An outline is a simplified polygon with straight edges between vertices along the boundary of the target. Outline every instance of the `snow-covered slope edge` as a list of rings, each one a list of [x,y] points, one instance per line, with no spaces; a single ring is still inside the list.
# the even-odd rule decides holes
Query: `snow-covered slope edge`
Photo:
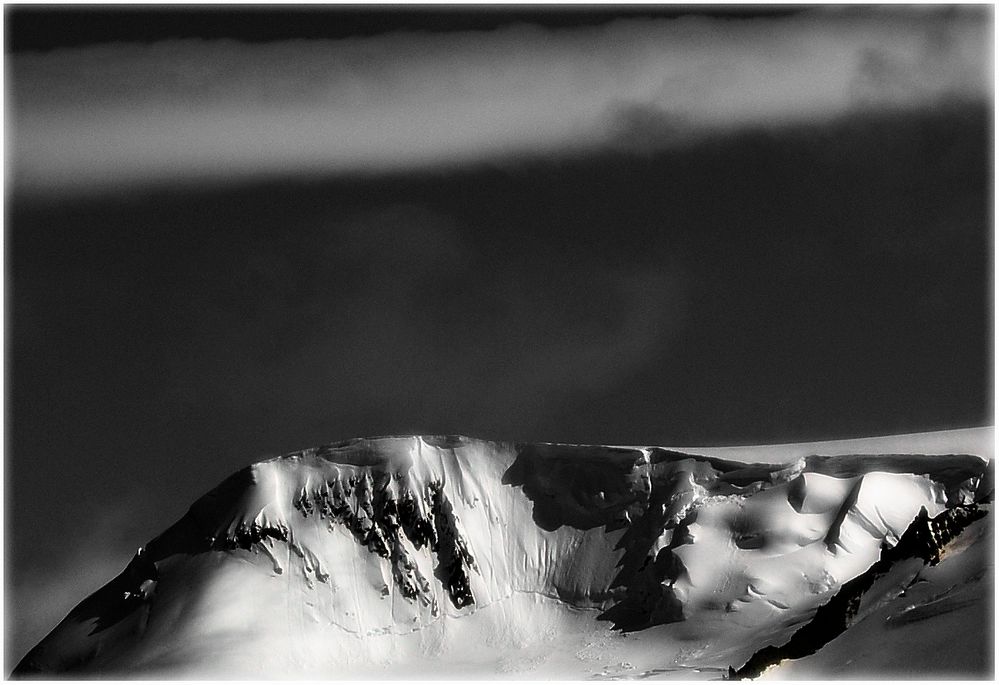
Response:
[[[867,572],[916,520],[992,498],[990,461],[976,454],[803,456],[788,463],[755,463],[653,447],[636,448],[487,442],[458,437],[422,436],[354,440],[294,453],[245,468],[197,501],[180,521],[145,546],[119,576],[85,600],[21,661],[14,674],[198,676],[411,676],[414,668],[488,675],[523,672],[509,657],[574,639],[583,647],[571,653],[576,672],[559,665],[561,677],[606,676],[610,653],[628,653],[633,670],[720,669],[741,665],[766,645],[783,645],[849,582]]]

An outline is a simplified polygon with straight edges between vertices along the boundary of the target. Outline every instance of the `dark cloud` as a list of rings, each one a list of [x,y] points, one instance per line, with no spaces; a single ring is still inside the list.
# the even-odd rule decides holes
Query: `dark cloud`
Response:
[[[301,224],[282,227],[295,241],[247,242],[232,246],[235,278],[211,263],[219,260],[212,252],[191,258],[179,283],[197,283],[197,292],[188,292],[190,327],[199,334],[173,356],[167,378],[184,381],[166,386],[170,401],[205,403],[246,410],[300,412],[303,395],[356,414],[377,414],[386,406],[415,406],[423,397],[425,404],[410,429],[427,431],[456,430],[475,425],[501,426],[487,417],[502,416],[504,424],[531,423],[552,395],[571,397],[580,392],[598,392],[647,363],[681,327],[685,308],[685,280],[679,267],[667,263],[633,269],[599,269],[567,259],[493,261],[480,250],[474,231],[460,230],[454,220],[414,203],[391,205],[340,219],[323,212]],[[194,374],[187,367],[192,358],[204,369]],[[436,406],[434,400],[462,397]]]

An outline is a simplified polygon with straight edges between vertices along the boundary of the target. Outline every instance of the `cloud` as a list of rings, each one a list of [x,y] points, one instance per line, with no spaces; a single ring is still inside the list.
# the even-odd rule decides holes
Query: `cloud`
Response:
[[[196,404],[223,411],[300,420],[305,415],[332,416],[359,425],[369,416],[379,417],[372,430],[384,432],[388,415],[411,423],[392,427],[410,432],[498,432],[520,426],[524,431],[551,414],[553,404],[606,391],[662,356],[685,324],[689,283],[684,269],[668,260],[658,264],[610,267],[551,251],[512,259],[493,254],[452,219],[413,202],[386,206],[336,219],[321,212],[304,223],[285,227],[296,238],[285,245],[247,241],[234,247],[233,262],[249,266],[237,270],[223,269],[211,255],[190,255],[187,268],[193,273],[212,274],[196,280],[181,272],[179,281],[197,283],[198,292],[178,296],[195,302],[197,336],[174,347],[164,402],[167,406]],[[254,303],[251,312],[234,305],[230,295]]]
[[[788,18],[623,20],[599,27],[553,30],[521,25],[493,31],[442,34],[397,33],[359,39],[290,41],[252,45],[229,41],[174,40],[151,44],[113,44],[16,55],[9,59],[9,115],[14,186],[19,191],[125,188],[148,182],[230,181],[278,174],[371,174],[443,167],[529,155],[547,155],[612,147],[630,149],[659,148],[736,127],[820,121],[864,108],[925,106],[943,98],[991,98],[990,18],[973,9],[941,13],[922,11],[815,11]]]

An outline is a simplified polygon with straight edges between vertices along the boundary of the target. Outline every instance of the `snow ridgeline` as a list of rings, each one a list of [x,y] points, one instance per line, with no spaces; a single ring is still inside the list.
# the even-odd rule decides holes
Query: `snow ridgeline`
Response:
[[[15,668],[15,674],[173,674],[252,673],[345,674],[372,666],[403,668],[462,658],[483,639],[499,653],[543,641],[585,623],[655,637],[658,659],[682,668],[740,666],[762,647],[786,643],[845,584],[877,563],[883,548],[894,547],[915,519],[992,498],[992,472],[989,460],[971,455],[865,455],[811,456],[786,464],[746,463],[666,449],[485,442],[461,437],[422,436],[360,439],[297,452],[245,468],[197,501],[178,522],[143,548],[121,574],[81,604]]]

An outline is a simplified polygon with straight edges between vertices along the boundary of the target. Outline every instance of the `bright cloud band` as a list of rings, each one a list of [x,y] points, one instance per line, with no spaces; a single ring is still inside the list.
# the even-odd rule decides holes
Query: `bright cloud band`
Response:
[[[611,146],[665,146],[708,133],[740,127],[821,121],[868,108],[921,107],[951,98],[991,99],[991,19],[984,10],[951,10],[947,14],[914,8],[903,10],[818,10],[789,18],[630,20],[595,28],[551,30],[518,25],[491,32],[440,34],[392,34],[362,39],[244,44],[231,41],[169,41],[146,45],[120,44],[17,55],[11,59],[8,115],[13,181],[18,191],[114,188],[158,181],[236,180],[271,174],[381,173],[452,165],[514,156],[583,151]]]

